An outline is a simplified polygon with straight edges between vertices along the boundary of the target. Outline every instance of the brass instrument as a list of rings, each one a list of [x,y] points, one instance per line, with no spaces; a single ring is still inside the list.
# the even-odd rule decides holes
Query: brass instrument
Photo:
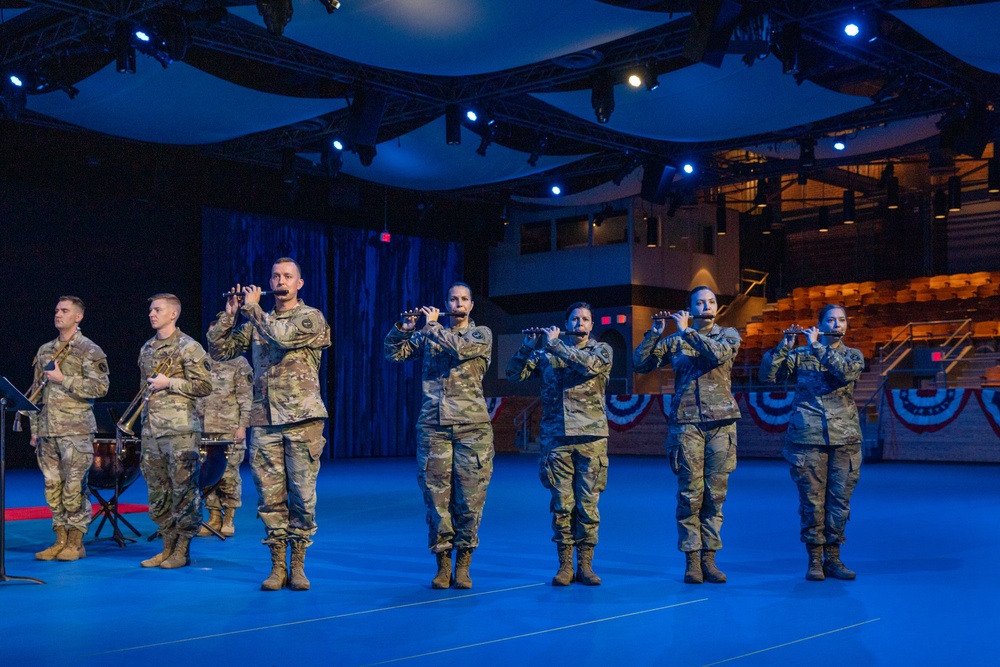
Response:
[[[243,300],[246,295],[242,292],[229,291],[222,293],[222,297],[227,299],[233,297],[237,298],[237,300]],[[261,296],[270,295],[283,296],[288,294],[288,290],[261,290]]]
[[[56,364],[61,363],[69,353],[71,341],[66,341],[56,352],[50,361],[44,368],[45,371],[50,371],[55,369]],[[27,399],[32,403],[36,403],[49,380],[43,375],[41,380],[36,383],[34,382],[25,393]],[[22,412],[18,411],[15,416],[12,427],[14,432],[20,432],[24,429],[21,423]]]
[[[146,407],[153,391],[148,384],[145,388],[141,389],[123,413],[116,425],[119,431],[131,437],[135,437],[133,430],[134,423]],[[173,366],[175,353],[171,353],[157,364],[149,378],[168,373]]]
[[[412,309],[400,313],[400,320],[419,317],[420,317],[426,314],[420,309]],[[467,316],[467,313],[462,312],[440,311],[438,314],[439,317],[460,317]]]

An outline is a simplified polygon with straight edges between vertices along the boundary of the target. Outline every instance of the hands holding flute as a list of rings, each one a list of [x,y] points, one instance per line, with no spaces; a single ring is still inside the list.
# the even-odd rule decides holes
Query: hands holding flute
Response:
[[[790,328],[783,331],[784,336],[781,343],[785,348],[795,348],[796,336],[801,335],[805,336],[807,344],[812,344],[817,342],[822,335],[831,338],[841,338],[845,334],[835,331],[823,331],[815,326],[805,329],[797,324],[793,324]]]
[[[227,299],[226,308],[227,313],[235,315],[243,304],[259,304],[261,295],[268,295],[283,296],[288,294],[288,290],[264,290],[260,287],[253,285],[242,286],[238,284],[228,292],[223,293],[223,297]]]

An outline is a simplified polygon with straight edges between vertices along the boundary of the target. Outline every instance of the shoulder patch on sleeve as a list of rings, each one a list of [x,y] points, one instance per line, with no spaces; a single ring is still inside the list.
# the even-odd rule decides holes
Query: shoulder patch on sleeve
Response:
[[[472,337],[477,339],[478,340],[482,340],[485,338],[483,334],[478,330],[473,330],[472,333]]]
[[[103,359],[97,363],[97,368],[99,372],[103,374],[108,374],[109,370],[107,363]]]
[[[308,330],[312,330],[315,326],[311,318],[307,317],[301,323],[302,327]]]
[[[254,381],[254,377],[252,372],[248,372],[246,376],[247,383],[252,385]]]
[[[209,360],[205,359],[203,362],[204,367],[207,371],[211,372],[211,364]]]

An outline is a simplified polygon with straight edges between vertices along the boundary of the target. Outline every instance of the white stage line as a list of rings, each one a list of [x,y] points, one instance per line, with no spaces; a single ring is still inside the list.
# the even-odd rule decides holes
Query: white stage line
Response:
[[[535,583],[491,591],[480,592],[403,604],[380,608],[350,612],[329,616],[245,629],[143,645],[111,650],[89,655],[95,656],[112,654],[216,638],[318,622],[338,619],[437,603],[460,600],[469,598],[519,590],[546,585],[543,583]]]
[[[881,620],[880,618],[876,618],[810,636],[755,651],[704,665],[701,667],[710,667],[733,661],[791,645],[832,634],[850,629]]]
[[[530,637],[589,625],[664,610],[707,601],[707,598],[698,599],[629,613],[552,628],[517,635],[434,651],[368,664],[362,667],[371,667],[436,655],[518,639]]]

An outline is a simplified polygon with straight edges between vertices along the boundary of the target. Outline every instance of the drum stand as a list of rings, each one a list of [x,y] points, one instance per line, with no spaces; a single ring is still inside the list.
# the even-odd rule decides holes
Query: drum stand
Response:
[[[11,581],[26,581],[38,584],[44,584],[45,582],[36,578],[6,575],[5,566],[5,530],[6,524],[5,509],[5,464],[6,442],[6,416],[8,405],[12,405],[14,411],[21,410],[37,412],[38,408],[23,395],[4,377],[0,377],[0,583]]]
[[[98,501],[100,505],[99,514],[101,514],[101,519],[95,531],[95,542],[99,537],[106,520],[111,526],[113,531],[111,539],[121,547],[125,547],[127,542],[136,542],[134,538],[126,537],[119,528],[119,522],[123,523],[126,527],[132,531],[137,538],[142,534],[129,522],[123,516],[118,509],[120,495],[132,485],[130,484],[120,487],[116,473],[116,484],[113,495],[110,499],[106,500],[100,495],[96,489],[91,488],[90,492]]]

